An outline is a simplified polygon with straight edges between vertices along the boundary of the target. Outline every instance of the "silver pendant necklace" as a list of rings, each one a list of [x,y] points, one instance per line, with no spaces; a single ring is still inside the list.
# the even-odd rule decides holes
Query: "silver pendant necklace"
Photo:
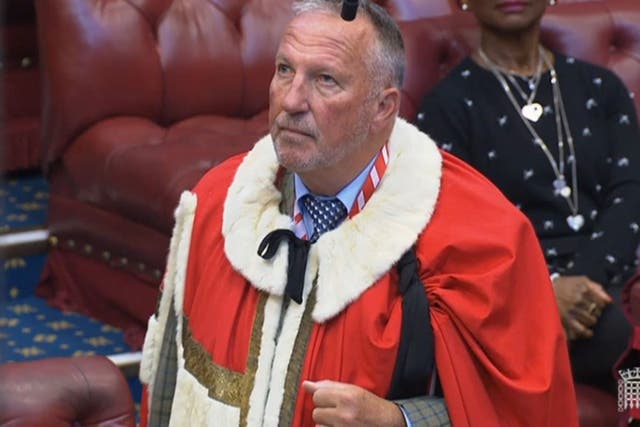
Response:
[[[534,76],[528,80],[528,84],[530,92],[528,96],[514,77],[514,72],[505,69],[492,61],[480,47],[478,51],[483,60],[490,68],[498,70],[505,76],[516,90],[525,104],[520,109],[521,114],[530,121],[537,122],[543,113],[543,108],[539,103],[534,102],[542,75],[543,59],[543,54],[541,46],[538,46],[538,59]]]
[[[531,135],[535,144],[543,151],[555,175],[552,185],[556,196],[560,196],[566,201],[571,213],[565,218],[569,227],[576,232],[584,226],[584,218],[579,212],[577,165],[577,160],[573,140],[560,90],[558,77],[554,68],[543,54],[541,47],[539,45],[539,67],[537,73],[541,75],[541,60],[549,67],[552,88],[558,145],[558,161],[554,158],[547,145],[530,123],[539,120],[539,114],[534,120],[526,116],[524,109],[534,100],[525,99],[525,105],[521,107],[515,97],[510,87],[498,66],[489,59],[481,47],[477,48],[479,55],[499,82],[508,98]],[[565,174],[564,138],[565,134],[569,151],[569,156],[567,161],[571,166],[572,185],[568,186]],[[535,103],[540,107],[540,116],[543,110],[539,103]],[[537,77],[539,83],[540,77]]]

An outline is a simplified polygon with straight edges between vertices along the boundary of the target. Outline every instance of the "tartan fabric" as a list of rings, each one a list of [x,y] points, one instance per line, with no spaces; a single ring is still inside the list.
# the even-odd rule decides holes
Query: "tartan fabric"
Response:
[[[396,400],[394,402],[399,405],[405,417],[408,427],[446,427],[451,425],[444,398],[420,396],[415,398]]]
[[[176,332],[176,317],[174,312],[169,314],[164,332],[157,370],[154,378],[153,387],[149,409],[149,426],[168,426],[170,418],[177,376],[177,355]],[[173,301],[171,304],[173,308]]]

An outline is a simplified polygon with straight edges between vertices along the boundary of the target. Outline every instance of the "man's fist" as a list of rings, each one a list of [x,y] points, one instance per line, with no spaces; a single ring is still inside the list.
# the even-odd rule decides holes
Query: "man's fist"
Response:
[[[330,427],[355,426],[364,426],[405,427],[404,417],[398,405],[388,400],[381,398],[359,386],[327,380],[314,382],[310,381],[304,381],[303,386],[306,392],[312,394],[315,408],[313,412],[313,420],[317,425]]]

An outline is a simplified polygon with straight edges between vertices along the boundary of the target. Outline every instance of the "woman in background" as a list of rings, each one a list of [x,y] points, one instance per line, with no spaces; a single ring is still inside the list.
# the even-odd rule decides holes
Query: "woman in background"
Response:
[[[461,8],[474,14],[481,30],[480,45],[425,97],[417,118],[418,126],[447,150],[467,161],[491,180],[525,213],[534,225],[546,257],[569,347],[575,381],[595,385],[615,394],[616,382],[611,369],[627,346],[632,330],[620,307],[620,290],[637,265],[636,250],[640,241],[640,132],[631,95],[619,78],[609,70],[551,51],[540,44],[540,22],[549,0],[461,0]]]

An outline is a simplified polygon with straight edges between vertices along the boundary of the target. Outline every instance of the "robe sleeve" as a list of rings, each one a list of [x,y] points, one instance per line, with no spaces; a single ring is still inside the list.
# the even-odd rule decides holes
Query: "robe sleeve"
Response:
[[[420,239],[417,252],[422,266],[421,273],[431,306],[431,321],[434,332],[437,368],[452,424],[457,426],[482,425],[504,425],[535,426],[554,425],[577,426],[577,409],[566,342],[545,262],[533,229],[528,221],[488,180],[459,160],[445,154],[441,191],[433,218]]]

